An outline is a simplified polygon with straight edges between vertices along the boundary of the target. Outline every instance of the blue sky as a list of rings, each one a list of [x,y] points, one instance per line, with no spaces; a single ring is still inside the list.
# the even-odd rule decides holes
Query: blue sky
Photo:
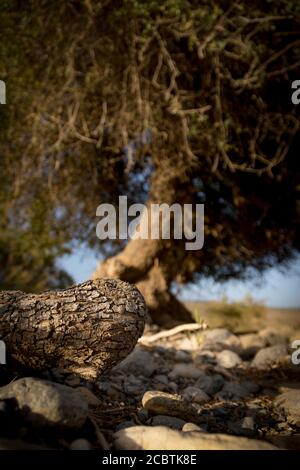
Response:
[[[222,284],[216,283],[210,280],[204,281],[199,285],[195,286],[188,286],[182,289],[180,293],[181,298],[187,300],[208,300],[217,299],[224,295],[226,295],[230,301],[239,301],[249,293],[256,301],[264,301],[267,306],[274,307],[282,307],[295,308],[300,307],[300,257],[283,273],[275,267],[265,272],[264,275],[255,282],[251,281],[244,282],[238,281],[232,281]],[[59,265],[73,276],[74,280],[78,283],[89,279],[97,264],[97,259],[93,251],[82,248],[70,255],[61,258]]]

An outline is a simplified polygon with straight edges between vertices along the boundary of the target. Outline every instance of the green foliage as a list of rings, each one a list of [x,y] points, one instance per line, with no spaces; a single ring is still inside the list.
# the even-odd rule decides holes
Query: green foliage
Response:
[[[248,294],[242,301],[236,302],[229,302],[228,298],[225,296],[219,301],[210,301],[207,308],[210,313],[221,315],[226,318],[228,317],[233,319],[236,318],[237,320],[242,317],[249,315],[259,317],[263,314],[265,308],[263,304],[256,301]]]

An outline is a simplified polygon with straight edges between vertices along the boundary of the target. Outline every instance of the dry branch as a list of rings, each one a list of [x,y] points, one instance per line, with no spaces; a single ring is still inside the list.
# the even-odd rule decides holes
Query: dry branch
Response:
[[[192,324],[187,324],[179,325],[169,330],[160,332],[156,334],[149,336],[145,336],[141,338],[140,338],[139,342],[144,344],[148,344],[156,342],[156,341],[174,336],[180,333],[194,331],[205,330],[208,326],[204,323],[200,324],[190,323]]]

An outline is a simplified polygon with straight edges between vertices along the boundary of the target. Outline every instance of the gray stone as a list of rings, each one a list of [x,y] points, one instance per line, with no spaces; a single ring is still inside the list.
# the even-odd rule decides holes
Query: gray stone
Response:
[[[187,423],[183,420],[179,418],[174,417],[165,415],[157,415],[151,419],[151,425],[156,426],[166,426],[170,428],[175,429],[181,430],[183,426]]]
[[[224,386],[221,391],[216,396],[222,399],[236,399],[234,400],[244,399],[250,396],[252,394],[251,393],[248,388],[244,386],[241,384],[233,382],[226,382]]]
[[[218,354],[217,357],[217,361],[220,366],[228,369],[236,367],[242,363],[242,361],[240,357],[234,352],[230,350],[224,350]]]
[[[148,420],[149,416],[149,413],[147,409],[143,408],[142,408],[137,411],[137,416],[140,422],[144,424]]]
[[[158,369],[158,366],[155,359],[153,354],[145,350],[141,346],[136,346],[133,352],[123,361],[119,365],[114,368],[114,371],[120,371],[126,374],[140,375],[146,377],[150,377],[154,371]]]
[[[191,386],[189,386],[184,390],[182,394],[183,398],[189,401],[189,400],[193,402],[198,404],[202,404],[207,402],[210,401],[210,397],[202,390],[197,387]]]
[[[217,392],[221,390],[225,383],[225,381],[222,375],[218,374],[215,374],[210,376],[206,375],[197,380],[195,386],[199,388],[205,392],[209,395],[213,395],[217,393]]]
[[[216,342],[222,343],[228,339],[232,336],[232,333],[228,330],[224,328],[214,328],[216,329],[208,330],[206,331],[204,336],[206,341],[212,342]]]
[[[281,394],[277,396],[274,402],[275,406],[283,410],[286,416],[289,423],[293,425],[300,426],[300,390],[292,389],[291,390]]]
[[[19,409],[25,420],[35,426],[47,426],[71,429],[79,429],[84,423],[87,417],[88,411],[88,403],[79,392],[67,386],[51,382],[28,377],[19,379],[5,386],[0,389],[0,399],[4,399],[15,398]]]
[[[131,374],[125,379],[124,384],[123,390],[128,394],[126,395],[135,395],[135,396],[139,395],[144,392],[143,391],[144,387],[143,382],[139,377],[135,377],[135,376]]]
[[[172,392],[177,393],[178,389],[178,387],[177,383],[176,383],[172,381],[168,383],[168,387],[167,388]]]
[[[159,375],[155,375],[153,378],[154,381],[161,383],[165,385],[169,384],[168,383],[168,378],[167,376],[162,374],[157,374]]]
[[[180,378],[193,379],[197,379],[204,376],[205,374],[200,370],[192,364],[180,363],[174,365],[173,370],[169,373],[169,377],[172,379]]]
[[[190,352],[182,350],[177,350],[174,356],[174,360],[178,362],[185,363],[191,362],[192,360],[192,358]]]
[[[268,368],[273,365],[286,359],[287,353],[287,349],[286,345],[282,344],[277,344],[279,345],[272,346],[262,349],[258,351],[253,360],[251,364],[254,368],[263,369]]]
[[[241,382],[242,387],[243,387],[248,390],[248,391],[251,395],[257,393],[259,391],[260,387],[254,382],[247,380],[245,380]]]

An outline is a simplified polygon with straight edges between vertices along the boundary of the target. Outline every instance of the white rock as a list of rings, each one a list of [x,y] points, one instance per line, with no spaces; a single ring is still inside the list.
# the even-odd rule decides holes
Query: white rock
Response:
[[[227,368],[229,369],[237,366],[241,364],[242,362],[241,358],[234,352],[229,350],[223,350],[222,352],[217,355],[217,359],[218,363],[221,367]]]
[[[193,423],[185,423],[183,427],[182,426],[182,431],[185,432],[197,431],[198,432],[205,432],[207,431],[203,428]]]
[[[247,438],[221,434],[213,434],[195,431],[189,432],[178,431],[166,427],[160,426],[149,427],[145,426],[135,426],[118,432],[114,434],[114,447],[119,450],[276,450],[277,448],[266,442]]]

